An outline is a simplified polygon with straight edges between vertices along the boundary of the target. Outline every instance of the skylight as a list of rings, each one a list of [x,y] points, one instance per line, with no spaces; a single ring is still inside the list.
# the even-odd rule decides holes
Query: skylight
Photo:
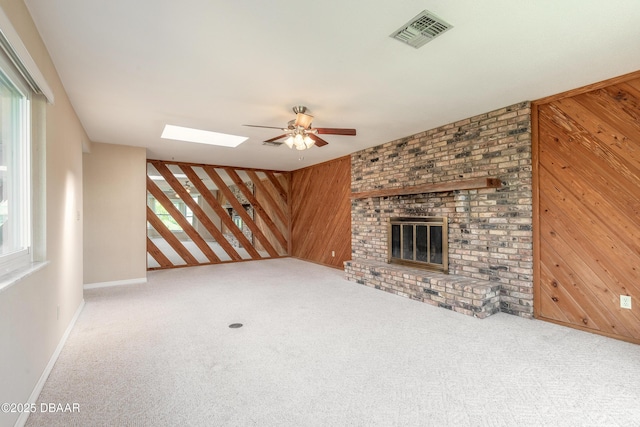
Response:
[[[239,136],[220,133],[166,124],[164,129],[161,138],[197,143],[207,144],[228,147],[236,147],[248,139],[248,137]]]
[[[163,181],[166,179],[162,176],[156,175],[150,175],[149,178],[155,181]],[[188,177],[184,174],[173,174],[174,177],[178,179],[184,179]]]

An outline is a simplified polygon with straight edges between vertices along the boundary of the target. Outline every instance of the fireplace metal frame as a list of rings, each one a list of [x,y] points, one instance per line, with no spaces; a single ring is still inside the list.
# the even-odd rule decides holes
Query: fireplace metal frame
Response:
[[[388,222],[388,230],[387,235],[388,245],[387,262],[421,268],[448,274],[448,218],[444,217],[391,217]],[[416,260],[416,242],[417,234],[414,227],[419,226],[437,226],[442,227],[442,264],[438,264]],[[397,224],[401,226],[401,231],[403,225],[413,225],[414,229],[413,234],[413,260],[398,258],[392,256],[392,226]],[[400,247],[403,248],[403,241],[404,237],[402,231],[400,233]],[[428,230],[427,236],[431,235]],[[430,259],[428,252],[427,259]]]

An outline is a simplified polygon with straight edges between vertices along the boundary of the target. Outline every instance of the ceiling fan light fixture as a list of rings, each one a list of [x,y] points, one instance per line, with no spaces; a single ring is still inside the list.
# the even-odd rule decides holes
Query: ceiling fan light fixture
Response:
[[[307,108],[304,106],[294,106],[293,111],[296,115],[295,119],[289,121],[286,128],[281,128],[272,126],[252,125],[242,125],[251,127],[275,129],[280,129],[285,133],[263,142],[263,145],[271,145],[275,146],[285,144],[291,149],[303,150],[308,149],[314,146],[321,147],[329,143],[317,135],[319,134],[342,135],[348,135],[352,136],[356,135],[356,129],[330,128],[312,128],[313,115],[306,114]],[[283,142],[276,142],[281,140],[285,138]]]
[[[307,135],[306,134],[303,140],[304,140],[305,147],[308,149],[312,147],[314,145],[315,141]]]
[[[306,146],[302,134],[299,133],[295,135],[294,140],[294,145],[297,150],[302,150],[306,149]]]
[[[284,142],[290,149],[292,149],[294,144],[294,139],[291,135],[287,137]]]

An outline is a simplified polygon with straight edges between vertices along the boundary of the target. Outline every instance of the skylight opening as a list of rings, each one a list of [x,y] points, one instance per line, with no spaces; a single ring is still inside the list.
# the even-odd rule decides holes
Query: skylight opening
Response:
[[[153,175],[149,176],[149,178],[154,181],[165,181],[165,178],[162,176],[156,175]],[[174,177],[178,179],[185,179],[188,177],[184,174],[173,174]]]
[[[164,128],[161,138],[188,142],[206,144],[227,147],[236,147],[248,139],[248,137],[239,136],[207,131],[199,129],[170,125],[166,124]]]

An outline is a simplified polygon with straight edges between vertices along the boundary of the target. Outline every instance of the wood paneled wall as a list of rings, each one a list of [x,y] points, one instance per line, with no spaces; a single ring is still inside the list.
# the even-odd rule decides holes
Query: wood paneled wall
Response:
[[[292,256],[325,265],[342,269],[344,261],[351,260],[351,160],[349,155],[338,159],[292,172],[291,183],[292,239]]]
[[[151,259],[148,269],[156,269],[270,258],[285,256],[290,254],[289,173],[206,165],[202,165],[148,160],[147,183],[148,199],[147,214],[148,228],[147,251]]]
[[[534,133],[535,219],[535,315],[540,318],[640,344],[640,72],[639,72],[533,104]],[[632,296],[632,310],[620,308],[620,295]]]

